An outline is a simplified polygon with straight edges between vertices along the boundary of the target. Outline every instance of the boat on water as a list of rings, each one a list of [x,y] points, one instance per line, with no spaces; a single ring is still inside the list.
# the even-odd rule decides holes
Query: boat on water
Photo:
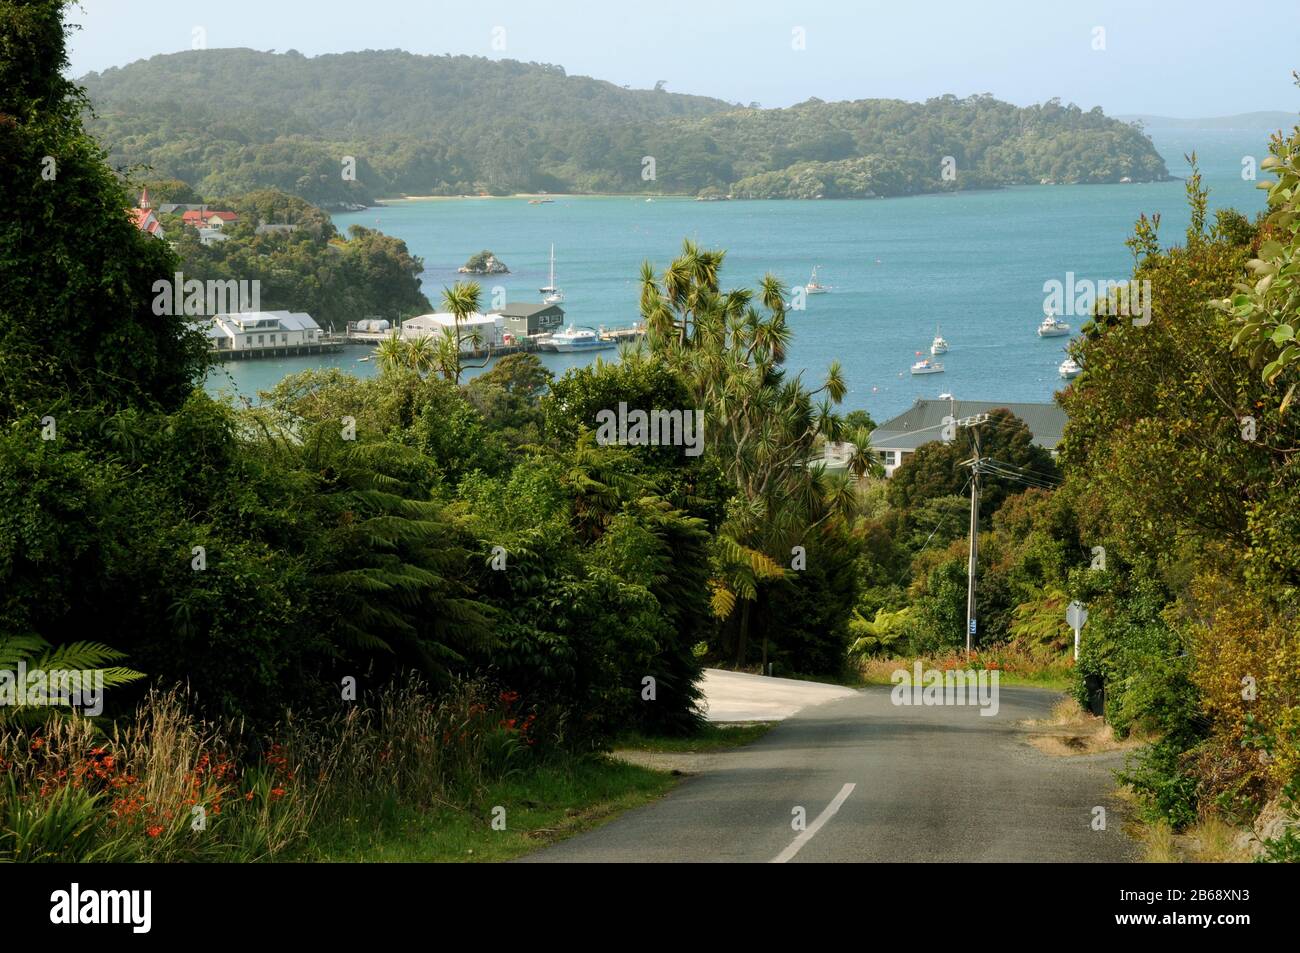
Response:
[[[1038,336],[1042,338],[1064,336],[1068,336],[1071,330],[1070,325],[1057,319],[1053,313],[1047,311],[1037,330]]]
[[[529,200],[528,204],[532,205],[553,204],[555,200],[547,198],[538,198]]]
[[[911,367],[911,375],[917,375],[932,374],[945,372],[943,363],[931,361],[928,357],[914,363]]]
[[[550,257],[550,270],[548,284],[538,290],[543,295],[543,302],[547,304],[556,304],[561,302],[565,299],[563,293],[555,284],[555,262],[554,245],[552,242]]]
[[[1078,376],[1081,372],[1082,368],[1074,358],[1068,357],[1060,365],[1058,369],[1060,375],[1063,379],[1070,380]]]
[[[936,326],[936,334],[930,347],[930,353],[935,356],[949,352],[949,343],[940,335],[938,326]]]
[[[818,266],[813,266],[812,273],[809,282],[805,285],[804,290],[807,295],[822,294],[829,292],[832,286],[820,284],[817,279],[818,270]]]
[[[586,328],[580,328],[570,324],[565,330],[553,333],[550,337],[548,344],[560,352],[566,352],[596,350],[616,347],[616,342],[602,338],[596,331]]]
[[[371,360],[371,356],[368,355],[358,358],[358,362],[368,362]]]

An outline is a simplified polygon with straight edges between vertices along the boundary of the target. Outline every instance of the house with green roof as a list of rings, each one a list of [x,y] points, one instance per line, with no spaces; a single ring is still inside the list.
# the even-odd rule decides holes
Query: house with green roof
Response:
[[[564,312],[557,304],[542,302],[536,303],[521,302],[509,304],[490,313],[501,316],[504,322],[504,329],[519,338],[553,331],[561,327],[564,321]]]

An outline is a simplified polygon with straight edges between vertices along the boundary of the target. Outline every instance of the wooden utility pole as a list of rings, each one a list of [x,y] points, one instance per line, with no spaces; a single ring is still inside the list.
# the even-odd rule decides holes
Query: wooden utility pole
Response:
[[[974,637],[977,633],[976,608],[976,577],[978,554],[978,523],[981,462],[978,434],[974,428],[990,419],[986,412],[954,421],[951,417],[947,418],[958,427],[970,429],[974,456],[961,464],[971,466],[971,493],[970,534],[968,572],[968,591],[966,621],[966,648],[968,656],[972,650]]]
[[[972,650],[973,637],[976,633],[976,572],[978,552],[979,474],[979,451],[977,433],[972,429],[972,441],[974,448],[974,456],[972,460],[970,527],[968,578],[966,649],[968,658]]]

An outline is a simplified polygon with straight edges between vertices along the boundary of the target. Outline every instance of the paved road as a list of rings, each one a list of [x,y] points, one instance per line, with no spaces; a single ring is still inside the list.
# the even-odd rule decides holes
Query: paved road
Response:
[[[777,721],[786,719],[805,707],[855,695],[854,691],[846,687],[802,680],[766,677],[759,675],[705,668],[700,686],[707,701],[706,717],[713,722]]]
[[[1023,719],[1044,718],[1060,695],[1037,688],[1001,687],[998,715],[981,716],[977,707],[907,707],[891,705],[889,687],[878,687],[800,711],[753,745],[726,754],[661,801],[625,814],[606,825],[524,858],[530,862],[767,862],[779,859],[799,862],[922,861],[1113,861],[1134,859],[1135,849],[1121,831],[1120,806],[1110,795],[1113,769],[1123,764],[1119,754],[1064,758],[1045,755],[1029,745]],[[1092,831],[1093,807],[1107,807],[1107,831]],[[805,809],[807,829],[801,833],[791,828],[794,807]]]

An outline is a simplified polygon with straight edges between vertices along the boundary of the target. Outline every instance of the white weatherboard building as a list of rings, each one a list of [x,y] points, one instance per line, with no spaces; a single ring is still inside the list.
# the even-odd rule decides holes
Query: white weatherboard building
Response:
[[[213,350],[226,352],[249,351],[319,344],[323,341],[323,332],[309,314],[285,311],[256,311],[219,315],[194,323],[206,333]]]
[[[459,322],[461,351],[473,351],[501,345],[504,320],[500,314],[486,315],[475,312]],[[448,330],[454,331],[457,322],[451,313],[439,312],[412,317],[403,322],[400,332],[403,338],[409,340],[422,337],[441,336]]]

